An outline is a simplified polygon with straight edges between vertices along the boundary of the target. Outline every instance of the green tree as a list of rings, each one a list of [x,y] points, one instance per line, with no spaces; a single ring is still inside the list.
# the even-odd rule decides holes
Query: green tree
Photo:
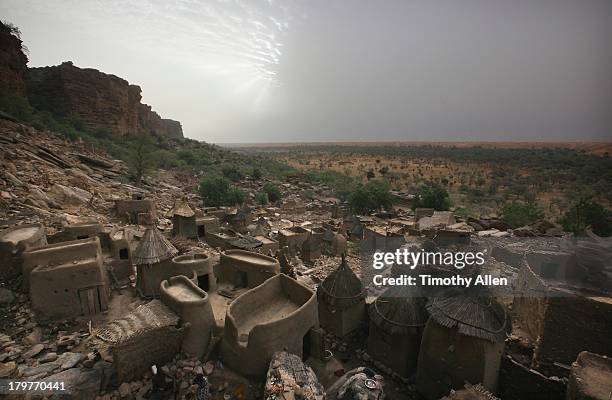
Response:
[[[354,213],[361,214],[366,214],[377,210],[386,209],[390,209],[392,205],[392,201],[389,184],[385,181],[370,181],[364,185],[360,184],[349,194],[347,199],[349,207]]]
[[[564,230],[578,234],[583,234],[589,226],[596,235],[608,237],[612,235],[612,213],[601,205],[593,201],[591,197],[581,197],[571,205],[570,209],[560,218],[559,223],[563,226]]]
[[[508,203],[503,206],[501,212],[501,220],[507,224],[512,228],[516,228],[527,225],[544,217],[543,211],[534,204],[530,203],[512,202],[513,203]]]
[[[129,152],[130,152],[129,162],[128,164],[130,173],[134,180],[137,186],[140,186],[143,176],[147,173],[152,170],[153,166],[152,154],[154,150],[151,138],[148,134],[141,134],[135,141],[131,143]]]
[[[221,176],[209,176],[202,179],[199,186],[199,192],[204,201],[205,205],[214,207],[223,206],[230,206],[244,203],[244,193],[237,188],[232,186],[230,181],[226,178]]]
[[[420,187],[412,202],[412,208],[432,208],[438,211],[444,211],[449,209],[451,205],[449,195],[446,189],[439,185],[426,185]]]

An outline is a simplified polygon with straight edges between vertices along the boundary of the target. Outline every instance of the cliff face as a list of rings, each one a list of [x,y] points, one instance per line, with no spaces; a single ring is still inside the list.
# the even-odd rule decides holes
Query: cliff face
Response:
[[[22,42],[17,35],[18,35],[11,27],[0,23],[0,90],[6,90],[25,97],[26,95],[26,88],[27,58],[22,49]]]
[[[34,107],[49,111],[58,116],[80,120],[89,130],[103,130],[122,135],[134,134],[149,132],[174,138],[183,138],[181,124],[177,121],[163,119],[147,105],[141,103],[141,90],[139,86],[131,85],[124,79],[92,69],[84,69],[76,67],[69,61],[57,66],[34,68],[29,69],[28,91],[30,101]]]

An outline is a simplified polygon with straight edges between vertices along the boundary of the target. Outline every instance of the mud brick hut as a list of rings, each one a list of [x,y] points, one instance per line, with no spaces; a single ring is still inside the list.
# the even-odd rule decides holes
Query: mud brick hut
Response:
[[[236,287],[249,288],[253,288],[261,284],[268,279],[280,273],[280,266],[277,260],[271,257],[245,250],[235,249],[222,252],[220,256],[219,277],[220,281],[231,283]]]
[[[157,299],[140,306],[121,318],[111,321],[93,333],[92,346],[101,354],[103,359],[112,360],[112,364],[116,371],[119,381],[128,382],[139,379],[149,370],[152,365],[163,365],[172,360],[180,350],[182,341],[183,331],[179,326],[179,316]]]
[[[156,211],[155,204],[152,200],[144,199],[133,199],[129,200],[115,200],[115,209],[118,217],[123,218],[132,223],[140,223],[139,218],[140,214],[151,215],[152,217],[156,217]]]
[[[400,375],[406,377],[412,375],[416,370],[422,334],[428,317],[425,307],[426,301],[419,289],[415,287],[399,286],[392,286],[385,290],[368,308],[370,323],[367,350],[369,355],[376,360],[384,364]]]
[[[230,243],[233,240],[240,238],[239,234],[232,230],[223,228],[215,231],[206,231],[205,237],[206,241],[210,246],[214,248],[227,249],[231,249],[232,247]]]
[[[579,353],[584,350],[599,354],[612,355],[612,319],[612,299],[609,294],[586,285],[583,278],[586,270],[577,265],[574,255],[562,252],[539,251],[526,254],[525,261],[516,278],[516,293],[513,304],[513,308],[520,325],[532,341],[536,345],[532,362],[532,367],[549,375],[566,376],[565,368],[559,368],[558,364],[569,365],[574,361]]]
[[[225,216],[225,220],[229,223],[230,227],[237,232],[244,233],[248,232],[248,226],[251,222],[251,215],[250,210],[246,207],[243,207],[231,212]]]
[[[101,241],[101,246],[103,250],[108,249],[109,246],[107,238],[103,238],[103,226],[96,220],[91,220],[70,224],[62,224],[62,230],[48,237],[49,243],[55,243],[78,240],[95,237],[99,237]]]
[[[434,232],[438,229],[445,228],[451,225],[456,223],[456,221],[453,213],[449,211],[434,211],[431,216],[425,216],[417,220],[418,229],[422,232],[432,231]]]
[[[380,251],[393,251],[405,244],[405,240],[400,228],[396,227],[380,226],[371,225],[364,228],[362,246],[363,250],[367,252]]]
[[[343,337],[352,332],[364,324],[366,316],[365,291],[362,283],[347,264],[344,254],[340,266],[330,274],[325,279],[317,288],[317,295],[319,315],[319,319],[321,326],[331,333],[339,337]]]
[[[243,375],[260,378],[265,376],[273,354],[278,351],[286,351],[304,359],[308,357],[311,343],[310,329],[318,326],[316,295],[312,290],[283,274],[274,276],[255,288],[244,293],[233,301],[227,310],[225,321],[224,335],[221,343],[220,354],[227,366]]]
[[[106,272],[103,266],[101,249],[99,239],[95,237],[88,239],[58,243],[32,249],[24,253],[24,271],[28,271],[29,278],[28,283],[32,307],[39,320],[53,320],[70,318],[82,315],[92,315],[105,311],[108,307],[109,289]]]
[[[173,237],[182,237],[190,239],[198,239],[198,232],[195,213],[185,200],[177,200],[174,205],[173,209],[170,212],[173,224],[172,231]]]
[[[199,288],[207,292],[215,291],[217,286],[217,281],[214,273],[212,259],[207,254],[201,253],[194,253],[177,256],[172,259],[172,269],[176,275],[183,275],[188,277],[192,276],[192,271],[194,271],[197,278],[196,283]]]
[[[0,234],[0,279],[4,279],[13,278],[22,275],[22,253],[27,250],[33,248],[47,245],[47,241],[44,224],[22,224],[3,230]]]
[[[219,228],[219,220],[217,217],[204,215],[205,216],[196,217],[196,221],[197,233],[199,238],[205,238],[208,231],[209,232],[216,232]]]
[[[466,382],[481,383],[487,390],[496,393],[499,371],[506,336],[511,330],[510,320],[505,309],[491,297],[487,291],[478,292],[474,291],[467,292],[454,290],[432,299],[426,304],[430,317],[424,330],[419,356],[416,383],[417,391],[427,399],[431,400],[438,399],[453,390],[461,389]]]
[[[610,399],[612,392],[612,359],[607,357],[591,353],[585,351],[579,354],[576,361],[571,365],[571,372],[567,387],[567,400],[606,400]]]
[[[315,261],[322,256],[322,245],[320,236],[309,234],[306,239],[302,244],[301,249],[301,259],[305,262],[311,263]]]
[[[178,250],[169,242],[155,226],[151,224],[147,228],[132,257],[137,269],[137,288],[143,296],[154,297],[159,295],[159,287],[162,281],[179,274],[174,273],[172,261],[173,257],[178,254]]]
[[[185,326],[185,330],[182,345],[182,350],[186,355],[200,358],[207,353],[211,341],[213,328],[215,325],[215,320],[209,298],[208,294],[186,277],[182,276],[175,276],[163,281],[160,288],[161,291],[160,296],[162,302],[175,312],[180,318],[181,323]]]
[[[279,246],[281,248],[288,247],[290,256],[296,256],[302,245],[307,238],[309,234],[308,230],[302,227],[298,226],[294,226],[287,229],[283,229],[279,230],[278,236]]]
[[[261,246],[258,248],[261,253],[266,254],[274,253],[278,252],[279,248],[279,243],[275,240],[272,239],[267,236],[263,236],[257,235],[259,236],[254,236],[254,239],[259,240],[257,241],[261,242]]]

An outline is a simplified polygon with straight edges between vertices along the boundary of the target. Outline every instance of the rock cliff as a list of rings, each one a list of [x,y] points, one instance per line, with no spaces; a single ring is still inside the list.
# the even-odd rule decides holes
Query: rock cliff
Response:
[[[30,101],[34,107],[49,111],[58,116],[79,120],[87,129],[108,131],[116,134],[125,135],[149,132],[174,138],[183,138],[182,128],[179,122],[168,119],[163,119],[147,105],[141,103],[141,90],[139,86],[130,84],[124,79],[89,68],[78,68],[69,61],[57,66],[30,68],[29,73],[28,89]]]
[[[22,41],[20,40],[18,30],[10,25],[6,24],[0,23],[0,90],[10,91],[22,96],[26,97],[26,88],[27,58],[23,51]]]

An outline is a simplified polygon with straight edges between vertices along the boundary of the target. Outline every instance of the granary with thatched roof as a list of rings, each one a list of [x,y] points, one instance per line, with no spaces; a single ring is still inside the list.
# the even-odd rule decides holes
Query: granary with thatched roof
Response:
[[[343,337],[352,332],[360,326],[365,323],[365,291],[362,282],[354,273],[347,264],[344,254],[340,266],[334,271],[318,286],[317,291],[319,318],[320,324],[329,332],[339,337]]]
[[[172,233],[173,237],[182,237],[192,239],[197,239],[198,235],[195,213],[189,205],[187,201],[183,200],[177,200],[174,205],[173,209],[170,211],[173,224]]]
[[[147,228],[133,255],[133,261],[137,268],[137,287],[142,296],[153,297],[159,295],[159,288],[162,281],[176,275],[180,275],[180,273],[175,273],[173,267],[172,258],[178,254],[178,250],[171,244],[155,226],[151,224]]]
[[[462,291],[456,289],[430,300],[427,305],[430,317],[425,328],[421,344],[416,382],[418,392],[427,399],[438,399],[451,391],[461,389],[466,382],[473,384],[481,384],[489,391],[496,393],[500,365],[505,339],[511,330],[510,319],[505,309],[488,292]]]
[[[391,286],[382,293],[368,308],[370,320],[367,351],[370,356],[390,368],[401,376],[407,377],[413,374],[416,370],[422,334],[428,318],[427,312],[425,308],[426,299],[418,287],[404,286]]]

